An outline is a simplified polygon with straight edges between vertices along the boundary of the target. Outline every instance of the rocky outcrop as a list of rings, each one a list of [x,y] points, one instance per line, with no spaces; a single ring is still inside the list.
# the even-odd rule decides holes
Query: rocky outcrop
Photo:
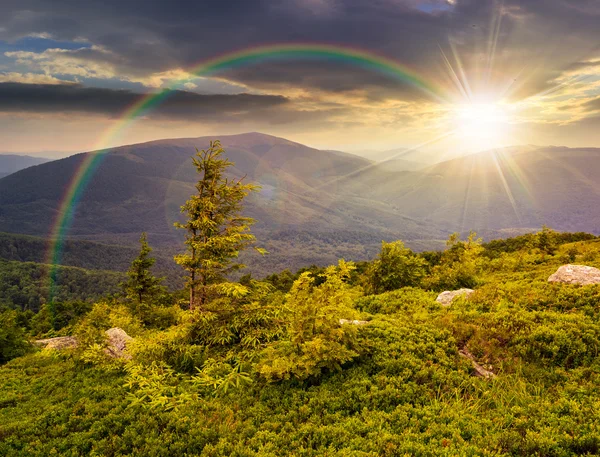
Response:
[[[588,285],[600,283],[600,269],[588,266],[568,264],[559,267],[557,271],[548,278],[548,282],[555,282],[571,284]]]
[[[449,306],[455,298],[459,296],[463,296],[467,297],[475,291],[467,288],[463,288],[458,290],[452,291],[445,291],[439,294],[436,301],[444,306]]]
[[[107,346],[105,349],[105,353],[111,357],[116,358],[130,358],[130,356],[125,352],[127,343],[133,339],[123,330],[117,327],[109,329],[105,332],[106,336]],[[72,336],[65,336],[46,339],[36,340],[35,344],[45,348],[59,350],[77,347],[78,343],[76,337]]]
[[[35,344],[44,348],[60,350],[63,349],[73,348],[77,347],[77,339],[72,336],[66,336],[62,337],[58,337],[46,339],[36,340]]]

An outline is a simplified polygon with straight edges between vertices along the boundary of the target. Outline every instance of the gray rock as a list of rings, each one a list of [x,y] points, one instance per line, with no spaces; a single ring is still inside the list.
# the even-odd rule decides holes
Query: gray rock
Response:
[[[106,331],[108,345],[105,351],[108,355],[114,358],[131,358],[131,356],[125,352],[127,343],[133,339],[126,332],[120,328],[111,328]]]
[[[459,355],[470,360],[472,364],[474,371],[475,376],[487,379],[495,378],[497,376],[491,371],[486,369],[476,361],[474,355],[465,348],[461,349],[463,350],[459,350]]]
[[[58,337],[38,340],[34,341],[36,345],[46,348],[59,350],[64,349],[73,348],[77,347],[77,339],[72,336],[66,336],[62,337]]]
[[[458,290],[452,291],[445,291],[439,294],[436,301],[444,306],[450,306],[455,297],[459,296],[463,296],[467,297],[475,291],[467,288],[463,288]]]
[[[568,264],[559,267],[557,271],[548,278],[548,282],[557,282],[571,284],[589,285],[600,283],[600,269],[588,266]]]
[[[132,358],[125,351],[128,342],[133,339],[123,330],[119,328],[112,328],[105,331],[107,346],[105,349],[105,353],[111,357],[116,358]],[[64,337],[59,337],[39,340],[35,340],[35,344],[46,348],[59,350],[77,347],[78,343],[76,337],[72,336],[66,336]]]

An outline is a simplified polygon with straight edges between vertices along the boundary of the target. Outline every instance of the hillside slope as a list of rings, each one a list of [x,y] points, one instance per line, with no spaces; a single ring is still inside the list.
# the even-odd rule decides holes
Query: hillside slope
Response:
[[[287,267],[293,269],[312,263],[327,264],[341,257],[359,260],[373,257],[381,240],[403,239],[413,249],[435,249],[450,232],[474,229],[490,238],[529,231],[545,224],[559,230],[600,233],[600,187],[596,183],[596,176],[600,175],[600,149],[539,148],[528,146],[486,152],[448,161],[419,171],[396,171],[394,163],[374,163],[359,157],[335,151],[322,151],[283,139],[257,133],[221,137],[229,159],[236,163],[230,175],[261,184],[262,190],[248,198],[245,213],[257,220],[254,230],[260,243],[272,253],[266,259],[248,254],[257,276]],[[193,193],[197,175],[189,159],[196,149],[207,147],[210,137],[156,141],[117,148],[106,155],[82,196],[69,232],[71,238],[128,246],[134,245],[141,231],[148,232],[150,241],[167,258],[181,248],[182,234],[173,227],[173,222],[181,218],[179,207]],[[67,186],[86,155],[80,154],[17,172],[0,180],[0,231],[45,236],[49,233]]]
[[[0,179],[22,169],[48,162],[51,159],[14,154],[0,154]]]
[[[498,230],[509,228],[524,228],[539,227],[545,224],[559,230],[600,233],[600,213],[596,210],[600,205],[600,185],[597,178],[600,174],[600,148],[573,149],[560,147],[536,148],[526,147],[484,152],[441,163],[418,172],[386,172],[383,165],[362,175],[361,180],[347,183],[348,191],[359,192],[367,198],[387,203],[401,209],[403,214],[447,231],[475,229]]]
[[[297,268],[308,263],[329,263],[340,257],[349,255],[358,260],[373,255],[382,239],[402,238],[406,240],[435,239],[443,238],[443,234],[433,228],[406,217],[390,204],[365,198],[359,194],[341,191],[335,181],[344,176],[352,175],[370,165],[369,161],[352,155],[334,151],[322,151],[268,135],[253,133],[221,137],[229,159],[236,163],[230,174],[236,178],[243,177],[262,186],[260,193],[251,196],[245,204],[247,214],[258,221],[254,228],[260,242],[274,253],[267,260],[255,259],[271,271],[281,267]],[[165,140],[117,148],[106,155],[82,196],[69,235],[75,238],[122,245],[133,245],[142,230],[148,232],[151,243],[171,254],[181,246],[182,234],[173,227],[173,222],[181,218],[179,208],[193,192],[198,177],[190,159],[196,148],[208,147],[209,138]],[[16,173],[0,180],[0,231],[45,236],[50,232],[64,193],[85,154],[81,154]],[[310,244],[299,253],[273,245],[272,241],[307,235],[323,240],[327,253]],[[324,183],[334,183],[316,191]],[[341,240],[341,232],[349,235]]]
[[[296,292],[283,297],[280,291],[266,292],[261,301],[236,301],[235,312],[212,320],[210,314],[176,310],[178,318],[165,328],[143,327],[117,303],[78,308],[60,330],[71,336],[74,324],[91,336],[119,323],[135,341],[127,346],[131,359],[110,359],[92,338],[73,349],[17,353],[0,370],[0,456],[90,455],[191,455],[272,457],[293,456],[373,457],[401,455],[446,456],[591,456],[600,453],[600,354],[600,284],[584,286],[548,282],[548,277],[566,262],[600,267],[600,240],[573,234],[574,242],[560,243],[552,254],[533,247],[524,238],[495,242],[491,253],[486,247],[473,293],[444,306],[436,301],[437,292],[421,287],[407,287],[367,296],[358,278],[337,282],[331,268],[323,284],[309,288],[304,277],[295,284]],[[38,339],[39,317],[11,311],[0,315],[14,329],[18,319],[32,327],[28,336]],[[291,371],[289,378],[265,378],[266,368],[306,367],[319,369]],[[352,312],[363,325],[340,324],[339,318],[350,317]],[[230,328],[251,338],[222,338]],[[152,309],[159,317],[171,309],[157,306]],[[295,328],[301,328],[303,339],[291,340]],[[328,360],[341,355],[346,359],[334,365]],[[487,377],[477,376],[476,367],[486,370]]]

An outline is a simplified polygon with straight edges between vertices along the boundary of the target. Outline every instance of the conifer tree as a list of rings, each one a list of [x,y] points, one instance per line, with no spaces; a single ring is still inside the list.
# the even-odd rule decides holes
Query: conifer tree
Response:
[[[255,238],[249,231],[250,226],[254,223],[254,219],[240,216],[243,200],[250,192],[259,189],[256,185],[243,183],[243,178],[235,180],[225,177],[226,169],[235,164],[223,157],[224,151],[219,141],[211,141],[209,148],[201,151],[196,150],[196,154],[192,159],[200,178],[195,187],[197,192],[181,207],[181,211],[187,215],[187,221],[183,223],[174,223],[176,227],[187,230],[185,243],[188,251],[184,254],[175,256],[175,261],[187,271],[186,284],[190,291],[190,309],[203,308],[207,301],[224,290],[222,286],[228,274],[246,266],[234,261],[241,251],[254,242]]]
[[[164,278],[155,277],[150,270],[155,262],[155,258],[149,256],[152,250],[147,241],[146,233],[142,233],[140,240],[141,247],[139,255],[133,260],[127,273],[128,279],[122,286],[128,299],[132,302],[134,310],[138,315],[143,313],[153,300],[166,292],[165,287],[160,284]]]

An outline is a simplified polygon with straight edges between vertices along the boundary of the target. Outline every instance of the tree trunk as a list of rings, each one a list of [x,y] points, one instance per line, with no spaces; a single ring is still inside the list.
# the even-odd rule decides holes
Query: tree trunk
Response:
[[[193,310],[195,306],[195,271],[192,270],[191,275],[191,283],[192,283],[190,287],[190,310]]]

